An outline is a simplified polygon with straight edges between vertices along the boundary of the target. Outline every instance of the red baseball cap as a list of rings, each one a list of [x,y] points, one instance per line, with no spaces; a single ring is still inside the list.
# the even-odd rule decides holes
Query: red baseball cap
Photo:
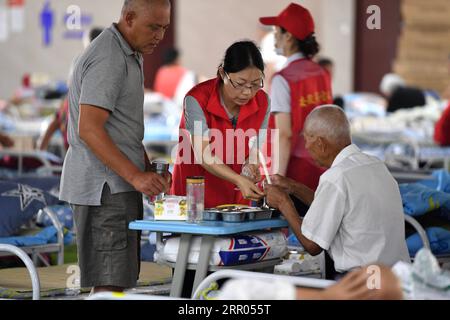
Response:
[[[308,36],[314,32],[314,21],[309,11],[305,8],[295,3],[290,3],[278,16],[274,17],[265,17],[259,18],[260,22],[265,25],[273,25],[278,26],[283,28],[295,36],[298,40],[304,40]]]

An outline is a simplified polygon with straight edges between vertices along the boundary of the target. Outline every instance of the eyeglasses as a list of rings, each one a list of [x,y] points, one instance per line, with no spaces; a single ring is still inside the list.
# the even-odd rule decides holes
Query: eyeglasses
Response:
[[[264,82],[263,78],[260,79],[260,83],[258,84],[253,84],[249,86],[245,84],[242,84],[234,82],[229,76],[227,72],[224,71],[224,73],[231,84],[236,90],[245,91],[245,89],[248,89],[252,91],[256,91],[263,88],[264,86]]]

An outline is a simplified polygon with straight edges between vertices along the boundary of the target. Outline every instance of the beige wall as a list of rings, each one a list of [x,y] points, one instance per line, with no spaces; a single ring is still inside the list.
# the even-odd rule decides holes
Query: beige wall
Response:
[[[43,47],[42,42],[41,28],[39,26],[39,14],[46,0],[27,0],[25,8],[25,32],[11,34],[8,42],[0,42],[0,99],[9,98],[13,91],[20,85],[21,77],[25,72],[38,72],[47,73],[53,79],[65,80],[67,76],[73,58],[81,52],[83,48],[82,42],[78,40],[69,40],[63,39],[63,35],[66,30],[63,20],[67,7],[73,4],[80,6],[82,12],[93,16],[93,24],[102,27],[108,26],[119,18],[123,0],[51,0],[51,6],[55,13],[55,26],[53,34],[53,43],[51,47]],[[5,5],[6,0],[0,0],[0,6]]]
[[[177,0],[177,25],[176,34],[177,44],[182,50],[185,65],[208,77],[212,77],[216,73],[216,68],[220,63],[226,48],[235,41],[248,38],[257,41],[259,33],[259,25],[258,17],[276,15],[292,1],[287,0]],[[335,93],[343,93],[351,91],[353,86],[353,51],[354,19],[354,0],[305,0],[296,2],[308,8],[316,20],[316,31],[318,40],[322,47],[321,55],[329,56],[336,62],[336,74],[333,82]]]
[[[183,52],[183,60],[187,66],[208,77],[213,77],[226,49],[234,41],[246,38],[258,40],[260,29],[258,17],[277,14],[292,1],[288,0],[177,0],[176,42]],[[65,80],[73,58],[81,52],[83,47],[81,41],[63,39],[62,35],[66,29],[62,21],[67,7],[72,4],[79,5],[84,13],[92,14],[96,26],[107,26],[118,19],[123,0],[52,0],[51,5],[56,14],[56,23],[53,46],[46,48],[41,43],[41,28],[39,28],[39,13],[46,0],[27,0],[26,5],[26,28],[23,33],[13,34],[6,43],[0,42],[0,99],[8,98],[19,85],[22,74],[26,72],[39,72],[48,73],[51,78]],[[336,62],[336,73],[334,81],[334,92],[339,93],[351,91],[353,83],[353,40],[354,0],[306,0],[297,2],[310,9],[316,21],[317,36],[322,48],[321,54],[331,57]],[[5,4],[7,0],[0,0],[0,6]]]
[[[354,0],[321,0],[320,16],[319,20],[320,28],[320,43],[322,47],[321,54],[332,58],[335,63],[335,73],[333,79],[333,92],[336,94],[343,94],[353,91],[354,75],[354,59],[355,19],[356,5]]]

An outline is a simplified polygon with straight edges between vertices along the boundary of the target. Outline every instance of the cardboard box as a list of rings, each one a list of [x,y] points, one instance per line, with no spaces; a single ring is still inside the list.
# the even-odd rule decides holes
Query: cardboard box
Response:
[[[166,196],[164,199],[155,201],[154,204],[155,208],[154,209],[154,220],[174,220],[181,221],[186,220],[187,216],[187,212],[186,197],[178,196]]]
[[[446,0],[431,0],[427,1],[419,0],[403,0],[401,4],[402,19],[403,21],[402,31],[398,41],[396,58],[393,64],[393,71],[401,76],[405,80],[408,85],[415,86],[424,89],[431,89],[441,93],[448,85],[449,80],[448,67],[448,57],[450,53],[450,1]]]

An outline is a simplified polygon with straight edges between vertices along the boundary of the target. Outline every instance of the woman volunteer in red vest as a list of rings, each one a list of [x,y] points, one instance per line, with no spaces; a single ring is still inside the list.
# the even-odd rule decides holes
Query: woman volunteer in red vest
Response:
[[[186,177],[191,176],[205,176],[205,207],[214,207],[218,205],[234,203],[249,204],[250,200],[260,200],[265,194],[254,184],[260,180],[257,161],[250,154],[255,155],[257,145],[261,146],[265,141],[265,131],[270,113],[269,102],[266,93],[262,90],[264,74],[264,63],[260,52],[254,43],[249,41],[241,41],[233,44],[227,49],[223,63],[218,70],[217,77],[199,84],[188,92],[185,99],[182,119],[180,125],[180,134],[177,157],[173,173],[171,193],[177,195],[186,195]],[[249,146],[249,141],[251,137],[258,137],[257,143],[250,153]]]
[[[317,188],[319,178],[324,170],[316,165],[304,147],[304,141],[301,135],[306,117],[317,106],[332,103],[331,81],[328,73],[321,67],[311,60],[319,51],[319,47],[314,35],[314,21],[308,10],[297,4],[292,3],[276,17],[269,17],[259,18],[262,24],[275,26],[275,46],[278,54],[288,57],[284,68],[273,77],[271,87],[271,109],[272,115],[268,127],[279,129],[279,158],[278,173],[293,179],[314,190]]]

